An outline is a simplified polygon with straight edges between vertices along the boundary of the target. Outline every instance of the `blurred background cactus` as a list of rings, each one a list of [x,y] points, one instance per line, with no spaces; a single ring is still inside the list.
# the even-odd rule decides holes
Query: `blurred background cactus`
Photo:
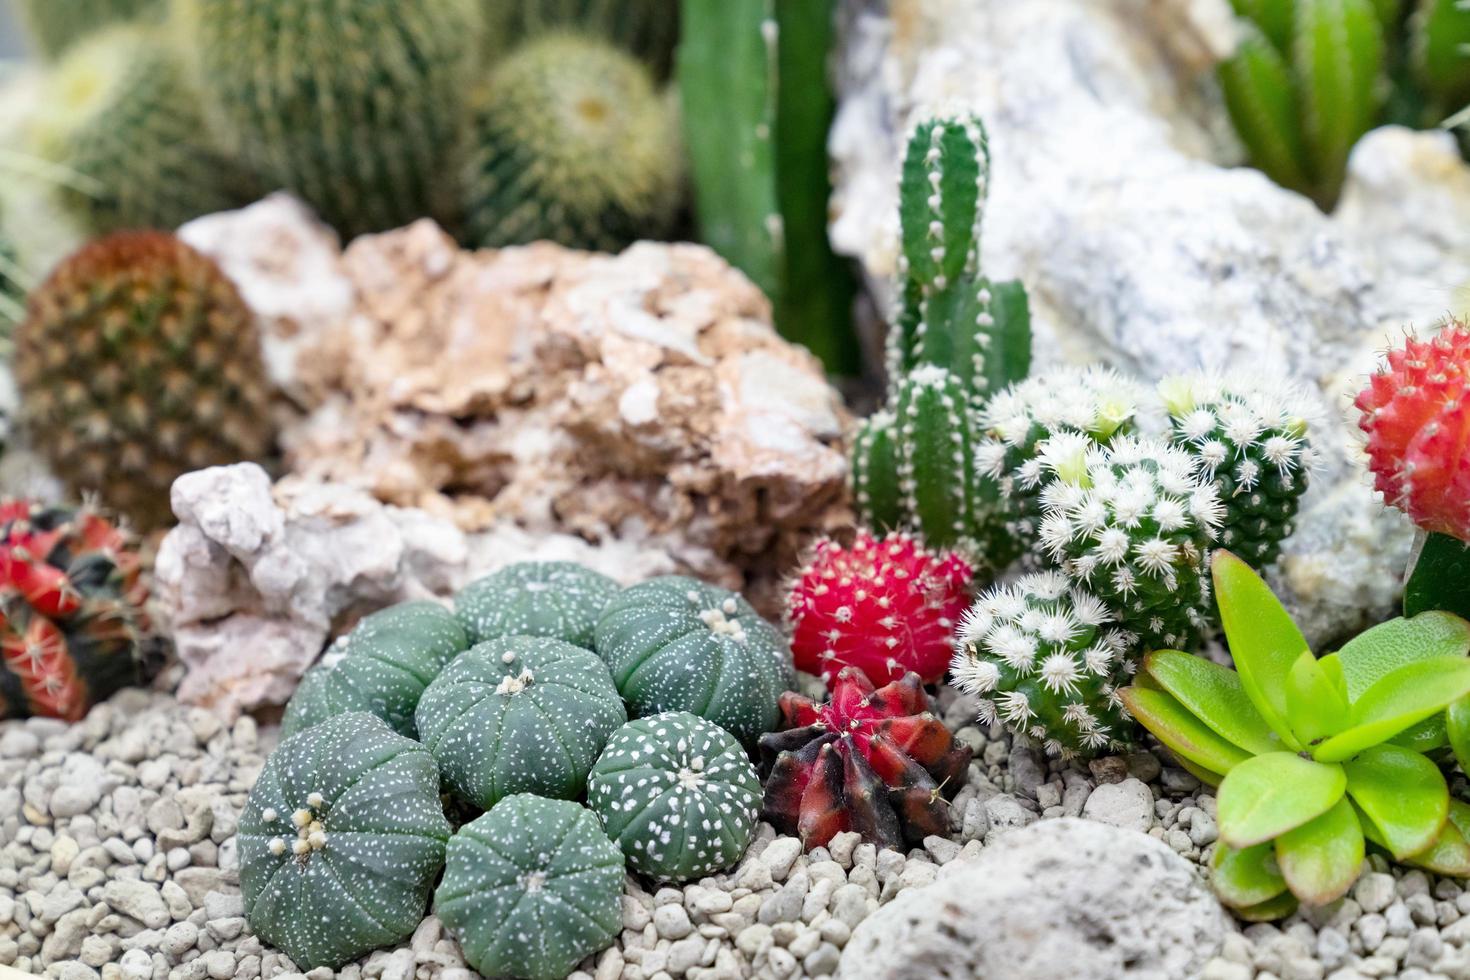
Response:
[[[1252,163],[1281,185],[1308,195],[1325,211],[1337,202],[1352,146],[1372,127],[1391,122],[1424,129],[1453,123],[1452,117],[1470,101],[1470,5],[1460,0],[1230,0],[1241,23],[1238,49],[1218,67],[1228,111]]]
[[[605,39],[646,62],[659,79],[666,78],[671,70],[676,47],[679,40],[680,12],[679,0],[516,0],[483,0],[488,26],[502,37],[491,41],[514,44],[546,32],[574,29]]]
[[[48,58],[55,58],[81,38],[108,25],[142,19],[160,20],[167,5],[167,0],[16,0],[16,8],[39,53]]]

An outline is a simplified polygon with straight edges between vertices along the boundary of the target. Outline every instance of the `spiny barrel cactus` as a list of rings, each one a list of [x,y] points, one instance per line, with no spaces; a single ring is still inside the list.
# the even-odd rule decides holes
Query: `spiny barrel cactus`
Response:
[[[934,715],[918,675],[911,673],[878,689],[860,671],[847,667],[833,679],[830,702],[819,705],[791,691],[781,698],[782,730],[760,739],[761,762],[768,773],[763,814],[781,833],[798,835],[808,848],[824,845],[837,833],[852,831],[878,846],[900,848],[921,843],[928,834],[944,834],[948,828],[947,799],[961,787],[970,761],[970,748],[957,744],[941,720]]]
[[[573,247],[615,251],[640,238],[656,238],[669,234],[681,203],[683,159],[674,104],[657,92],[647,68],[605,41],[558,32],[529,42],[496,67],[475,104],[470,125],[471,148],[463,182],[470,240],[481,246],[504,246],[546,239]]]
[[[426,748],[397,734],[372,714],[354,712],[333,717],[284,741],[269,758],[250,794],[239,824],[240,880],[248,923],[258,937],[286,952],[301,969],[334,968],[377,947],[406,939],[421,923],[429,893],[443,864],[450,827],[440,804],[438,769]]]
[[[889,336],[889,374],[895,378],[924,364],[941,366],[955,375],[976,403],[1027,374],[1030,362],[1029,306],[1024,288],[1014,282],[993,284],[980,273],[981,226],[988,194],[990,163],[988,139],[979,117],[968,115],[925,120],[917,126],[908,141],[900,187],[900,215],[904,279],[898,292],[900,306]]]
[[[596,629],[595,648],[611,668],[617,687],[636,717],[681,709],[712,721],[749,745],[777,723],[779,697],[795,683],[791,655],[780,634],[738,594],[682,576],[664,576],[627,588],[607,605]]]
[[[949,660],[954,628],[970,599],[969,584],[975,572],[958,554],[928,552],[909,535],[893,534],[880,539],[862,531],[848,548],[828,538],[818,542],[790,591],[787,605],[796,668],[830,681],[843,667],[856,667],[877,683],[888,683],[913,670],[928,684],[942,679]]]
[[[141,19],[158,19],[166,7],[166,0],[16,0],[16,7],[24,24],[40,53],[49,58],[55,58],[76,41],[110,24]]]
[[[269,416],[270,393],[251,312],[216,264],[172,235],[160,232],[121,232],[90,243],[66,259],[31,293],[28,317],[17,332],[14,366],[33,443],[74,490],[97,493],[104,502],[148,529],[169,522],[169,487],[178,475],[209,466],[263,457],[274,439]]]
[[[568,29],[609,40],[643,60],[661,77],[667,76],[679,35],[679,0],[518,0],[512,4],[499,0],[484,0],[486,7],[492,8],[489,18],[501,40],[513,43],[527,37]],[[503,24],[496,24],[496,18],[503,18]]]
[[[556,639],[518,636],[485,640],[457,658],[430,683],[417,704],[416,722],[421,738],[439,763],[446,784],[463,800],[486,810],[511,793],[527,792],[572,799],[583,791],[587,776],[611,733],[628,719],[605,663],[590,651]]]
[[[1098,446],[1106,446],[1114,437],[1135,432],[1137,416],[1146,393],[1142,386],[1107,367],[1062,368],[1008,387],[987,402],[977,415],[981,434],[973,463],[991,496],[1000,502],[1000,526],[990,537],[993,561],[1002,568],[1035,547],[1042,514],[1041,491],[1053,475],[1051,458],[1066,456],[1079,438]],[[1055,437],[1069,437],[1048,448],[1047,443]]]
[[[1401,510],[1424,529],[1470,542],[1470,456],[1465,452],[1470,435],[1470,325],[1451,319],[1431,339],[1408,338],[1403,346],[1387,352],[1386,362],[1356,399],[1360,426],[1367,435],[1366,447],[1376,486],[1388,504]]]
[[[140,561],[128,536],[92,510],[73,511],[20,500],[0,502],[0,719],[42,715],[78,721],[91,706],[127,684],[139,682],[147,653],[154,643],[145,606],[147,591],[140,578]]]
[[[1121,627],[1137,635],[1145,649],[1191,646],[1205,624],[1208,593],[1206,575],[1209,550],[1224,514],[1216,488],[1195,475],[1195,462],[1187,453],[1157,441],[1122,438],[1103,448],[1078,445],[1075,462],[1059,464],[1058,475],[1041,494],[1045,515],[1039,531],[1040,542],[1053,561],[1107,604]]]
[[[167,43],[160,28],[120,24],[91,36],[74,46],[47,79],[31,134],[39,152],[71,175],[58,189],[61,204],[94,234],[137,228],[174,228],[195,217],[239,206],[255,197],[254,181],[218,148],[207,130],[197,92],[188,80],[180,55]]]
[[[610,837],[620,845],[633,869],[662,881],[681,881],[721,871],[738,861],[752,838],[762,796],[758,776],[739,741],[718,726],[686,712],[668,712],[629,722],[614,733],[594,767],[588,783],[588,805],[597,813]]]
[[[180,0],[174,5],[181,36],[195,60],[195,73],[217,131],[268,184],[283,187],[304,198],[345,236],[395,228],[426,215],[454,228],[458,209],[454,178],[463,108],[480,40],[480,13],[474,0]]]
[[[607,839],[593,814],[576,803],[523,794],[507,797],[488,812],[462,827],[449,841],[444,877],[435,894],[435,913],[458,939],[469,964],[483,975],[555,980],[567,976],[582,959],[610,945],[620,929],[624,858],[617,846]]]
[[[473,644],[501,636],[522,635],[551,637],[590,649],[593,644],[596,622],[606,604],[620,589],[615,581],[588,568],[569,562],[525,562],[512,565],[467,585],[455,598],[455,612]]]
[[[417,737],[413,716],[423,692],[444,667],[471,645],[457,618],[437,602],[422,601],[398,604],[365,617],[340,644],[328,652],[322,663],[308,671],[287,707],[281,726],[286,737],[331,717],[351,711],[366,711],[376,715],[402,736]]]
[[[1172,443],[1197,457],[1204,476],[1213,482],[1224,509],[1218,542],[1257,568],[1264,568],[1276,561],[1283,541],[1289,534],[1316,455],[1308,440],[1310,408],[1305,397],[1286,381],[1274,382],[1238,375],[1226,377],[1199,374],[1166,379],[1159,387],[1170,419]]]
[[[962,619],[952,669],[955,685],[979,698],[979,720],[986,725],[1001,720],[1013,731],[1043,743],[1049,754],[1068,758],[1121,749],[1129,735],[1117,689],[1132,672],[1132,636],[1108,625],[1112,617],[1105,604],[1073,584],[1065,574],[1054,570],[1025,576],[1011,584],[994,587],[979,598]]]

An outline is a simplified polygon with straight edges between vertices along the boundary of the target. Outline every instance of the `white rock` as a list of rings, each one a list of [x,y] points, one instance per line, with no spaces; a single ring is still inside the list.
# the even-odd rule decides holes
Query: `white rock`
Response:
[[[1129,778],[1118,783],[1098,785],[1088,798],[1081,814],[1085,817],[1125,829],[1146,832],[1155,824],[1154,799],[1148,785],[1135,778]]]
[[[1041,822],[1008,835],[1002,846],[987,848],[979,858],[927,887],[907,890],[858,926],[845,949],[837,975],[845,980],[902,980],[943,976],[1004,977],[1008,980],[1113,980],[1124,975],[1134,980],[1164,980],[1195,975],[1218,949],[1227,928],[1227,917],[1193,866],[1153,838],[1086,820],[1066,818]]]

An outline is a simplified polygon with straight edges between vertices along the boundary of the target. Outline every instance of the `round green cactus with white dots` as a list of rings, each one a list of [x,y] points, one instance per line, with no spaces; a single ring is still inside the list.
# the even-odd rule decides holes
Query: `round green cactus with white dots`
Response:
[[[473,644],[501,636],[520,635],[551,637],[591,649],[597,620],[606,604],[620,589],[613,579],[573,562],[525,562],[511,565],[466,586],[455,598],[455,612]]]
[[[451,612],[434,602],[424,601],[398,604],[365,617],[345,639],[335,644],[319,665],[308,671],[288,706],[283,722],[283,735],[289,736],[336,715],[351,711],[367,711],[379,717],[400,734],[416,738],[414,715],[420,698],[430,683],[448,663],[470,646],[464,629]]]
[[[462,827],[448,843],[445,875],[435,894],[435,912],[458,939],[468,963],[485,976],[511,976],[533,980],[560,980],[584,958],[608,946],[620,930],[624,856],[606,836],[592,813],[576,803],[520,794],[502,799],[494,808]]]
[[[287,953],[301,968],[336,967],[377,947],[405,940],[422,921],[429,893],[443,863],[450,828],[440,804],[438,771],[432,756],[420,744],[396,734],[378,718],[362,711],[339,715],[284,741],[267,761],[241,815],[238,837],[241,885],[248,922],[257,936]]]
[[[795,683],[790,651],[780,634],[738,594],[682,576],[663,576],[626,589],[608,604],[596,628],[596,651],[607,661],[618,689],[636,717],[668,711],[687,711],[714,722],[748,745],[777,724],[779,696]]]
[[[484,641],[460,656],[433,681],[420,699],[416,717],[420,737],[438,762],[445,782],[461,799],[487,810],[508,795],[527,792],[568,799],[581,794],[588,774],[611,733],[627,720],[626,712],[604,662],[593,652],[552,638],[513,636]]]
[[[686,712],[668,712],[629,722],[614,734],[593,769],[588,784],[588,803],[637,871],[660,880],[686,880],[729,868],[742,856],[751,839],[761,803],[761,788],[756,772],[740,742],[717,725]]]

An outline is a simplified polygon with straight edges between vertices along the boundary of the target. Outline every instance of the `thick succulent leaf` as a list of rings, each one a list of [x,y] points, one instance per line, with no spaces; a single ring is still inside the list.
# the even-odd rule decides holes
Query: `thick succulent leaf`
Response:
[[[1449,817],[1430,846],[1408,857],[1406,861],[1436,873],[1460,877],[1470,876],[1470,840],[1466,837],[1470,829],[1470,805],[1451,799],[1449,810]],[[1386,843],[1370,836],[1369,839],[1387,849]],[[1368,823],[1364,822],[1365,834],[1368,830]]]
[[[1400,732],[1443,710],[1451,703],[1470,693],[1470,659],[1462,657],[1439,657],[1404,665],[1377,682],[1352,705],[1352,726],[1313,749],[1313,758],[1323,762],[1339,762],[1354,756],[1371,746],[1384,742]]]
[[[1217,788],[1224,779],[1224,774],[1212,771],[1180,757],[1176,757],[1175,761],[1186,771],[1205,784]]]
[[[1341,731],[1347,726],[1350,716],[1349,706],[1333,682],[1329,673],[1321,667],[1313,654],[1309,651],[1301,654],[1288,675],[1286,690],[1290,725],[1300,741],[1308,745],[1316,743]]]
[[[1347,777],[1347,791],[1357,806],[1374,824],[1384,845],[1399,859],[1429,847],[1447,818],[1449,801],[1447,785],[1438,767],[1424,756],[1396,746],[1378,745],[1342,765]]]
[[[1470,649],[1470,623],[1452,614],[1441,612],[1425,612],[1410,619],[1396,618],[1364,631],[1346,644],[1336,655],[1341,664],[1350,702],[1355,702],[1375,684],[1394,671],[1409,663],[1442,657],[1465,656]]]
[[[1447,736],[1456,758],[1463,770],[1470,773],[1470,695],[1451,702],[1444,715]]]
[[[1257,905],[1279,895],[1287,889],[1286,879],[1282,876],[1273,844],[1268,842],[1243,849],[1236,849],[1222,843],[1217,846],[1211,859],[1211,882],[1222,902],[1233,907],[1242,908]]]
[[[1266,922],[1278,920],[1287,917],[1296,911],[1299,903],[1296,897],[1288,890],[1272,899],[1255,906],[1233,910],[1236,917],[1249,922]]]
[[[1223,738],[1252,754],[1280,751],[1283,747],[1280,739],[1270,728],[1247,696],[1237,673],[1201,657],[1173,650],[1161,650],[1149,654],[1145,661],[1145,673],[1197,718]]]
[[[1220,736],[1198,719],[1168,693],[1134,686],[1122,690],[1120,694],[1130,714],[1178,757],[1211,772],[1228,773],[1233,767],[1251,758],[1250,754]]]
[[[1331,809],[1309,822],[1277,837],[1275,847],[1280,870],[1295,897],[1308,904],[1321,905],[1334,901],[1344,895],[1361,873],[1365,850],[1364,836],[1352,805],[1345,799],[1340,799]]]
[[[1309,646],[1290,616],[1260,576],[1246,563],[1227,551],[1219,550],[1214,553],[1212,571],[1222,623],[1243,689],[1265,721],[1292,751],[1302,749],[1286,720],[1288,708],[1285,691],[1287,676],[1301,654],[1309,650]]]
[[[1218,819],[1221,839],[1231,846],[1242,848],[1269,841],[1312,820],[1334,806],[1343,796],[1347,779],[1341,766],[1316,763],[1289,752],[1277,752],[1251,758],[1232,768],[1218,789]]]
[[[1433,715],[1399,733],[1385,743],[1402,747],[1420,754],[1425,754],[1450,744],[1446,722],[1447,712]]]
[[[1337,654],[1330,654],[1317,658],[1317,662],[1325,672],[1344,701],[1351,701],[1347,688],[1341,662]]]

